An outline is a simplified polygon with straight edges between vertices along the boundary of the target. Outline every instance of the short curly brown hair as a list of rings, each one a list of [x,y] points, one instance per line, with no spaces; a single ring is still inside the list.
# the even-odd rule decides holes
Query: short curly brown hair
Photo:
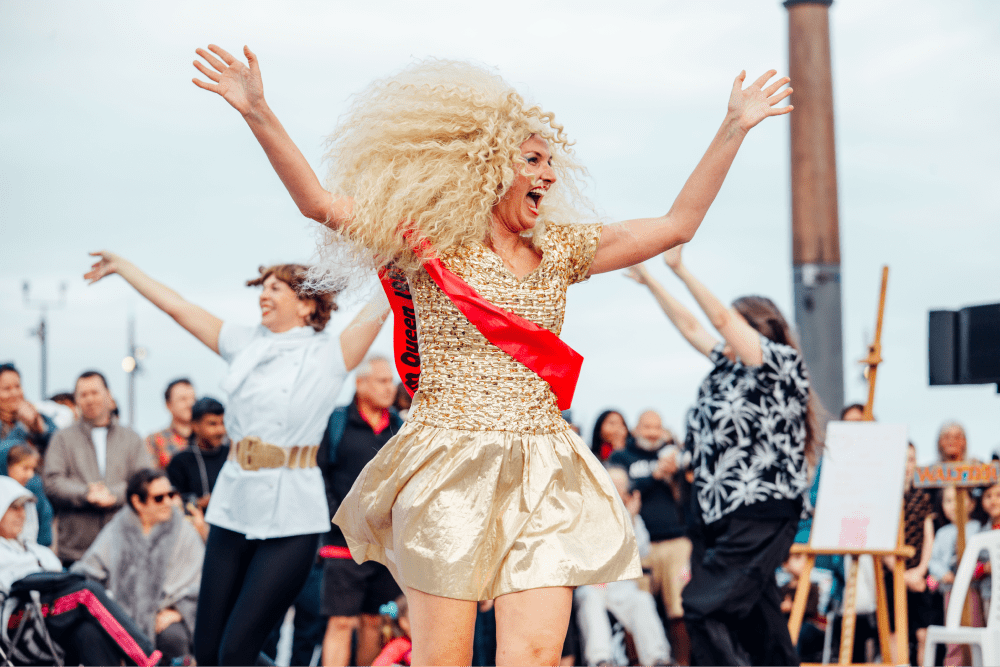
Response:
[[[307,318],[307,322],[315,331],[319,332],[323,330],[330,319],[332,312],[338,309],[336,301],[337,291],[317,291],[307,286],[307,274],[310,267],[300,264],[279,264],[268,266],[259,266],[259,277],[247,281],[246,285],[250,287],[261,286],[270,275],[288,285],[299,299],[310,300],[316,305],[312,314]]]

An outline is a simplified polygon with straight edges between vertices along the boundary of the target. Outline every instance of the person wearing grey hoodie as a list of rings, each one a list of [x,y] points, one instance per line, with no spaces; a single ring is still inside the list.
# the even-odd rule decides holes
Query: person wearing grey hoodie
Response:
[[[0,595],[3,600],[2,612],[4,637],[9,640],[16,634],[21,622],[27,622],[27,616],[18,613],[29,590],[40,591],[40,603],[49,609],[45,623],[51,638],[58,646],[65,664],[131,664],[151,667],[159,662],[161,655],[123,609],[108,597],[103,587],[80,576],[62,573],[61,562],[52,551],[24,535],[25,504],[34,499],[34,495],[10,477],[0,476]]]

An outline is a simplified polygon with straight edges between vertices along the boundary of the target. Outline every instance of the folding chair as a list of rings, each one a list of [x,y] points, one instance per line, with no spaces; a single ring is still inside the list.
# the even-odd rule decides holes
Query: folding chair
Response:
[[[1000,603],[991,604],[985,629],[961,626],[961,616],[977,562],[982,551],[987,551],[992,572],[991,590],[994,601],[1000,601],[1000,530],[992,530],[970,536],[957,571],[946,614],[945,626],[928,626],[923,659],[923,666],[930,667],[934,665],[935,649],[938,644],[969,644],[972,650],[972,664],[977,666],[988,665],[1000,665]]]

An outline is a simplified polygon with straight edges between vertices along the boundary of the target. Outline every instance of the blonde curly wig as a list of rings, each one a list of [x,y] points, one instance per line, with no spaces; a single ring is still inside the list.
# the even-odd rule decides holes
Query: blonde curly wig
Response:
[[[544,220],[577,221],[583,211],[594,211],[580,193],[580,182],[586,172],[574,161],[571,144],[552,114],[528,103],[502,78],[484,68],[463,62],[432,59],[419,61],[390,78],[378,80],[353,98],[350,106],[327,141],[329,172],[324,186],[336,196],[348,196],[354,199],[353,217],[340,233],[326,232],[320,251],[321,263],[330,269],[350,255],[365,257],[369,268],[393,262],[406,272],[416,271],[421,265],[402,233],[413,228],[417,237],[427,239],[438,254],[468,242],[489,242],[491,210],[515,179],[515,169],[527,166],[518,147],[535,134],[548,141],[557,181],[542,201],[538,226],[532,231],[536,243],[544,231]],[[346,252],[342,247],[345,236],[364,251]]]

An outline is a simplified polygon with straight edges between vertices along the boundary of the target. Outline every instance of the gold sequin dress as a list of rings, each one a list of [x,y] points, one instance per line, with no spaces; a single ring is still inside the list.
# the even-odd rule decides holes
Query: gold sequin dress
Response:
[[[342,529],[355,561],[375,560],[387,566],[400,585],[452,599],[481,600],[538,587],[573,586],[637,578],[641,572],[631,521],[606,471],[561,416],[556,399],[545,380],[490,343],[424,272],[410,282],[417,315],[422,368],[420,382],[406,423],[363,470],[333,519]],[[508,271],[498,256],[478,243],[441,256],[444,263],[488,301],[559,334],[563,323],[567,286],[585,279],[600,237],[600,225],[548,225],[541,242],[541,265],[521,280]]]

